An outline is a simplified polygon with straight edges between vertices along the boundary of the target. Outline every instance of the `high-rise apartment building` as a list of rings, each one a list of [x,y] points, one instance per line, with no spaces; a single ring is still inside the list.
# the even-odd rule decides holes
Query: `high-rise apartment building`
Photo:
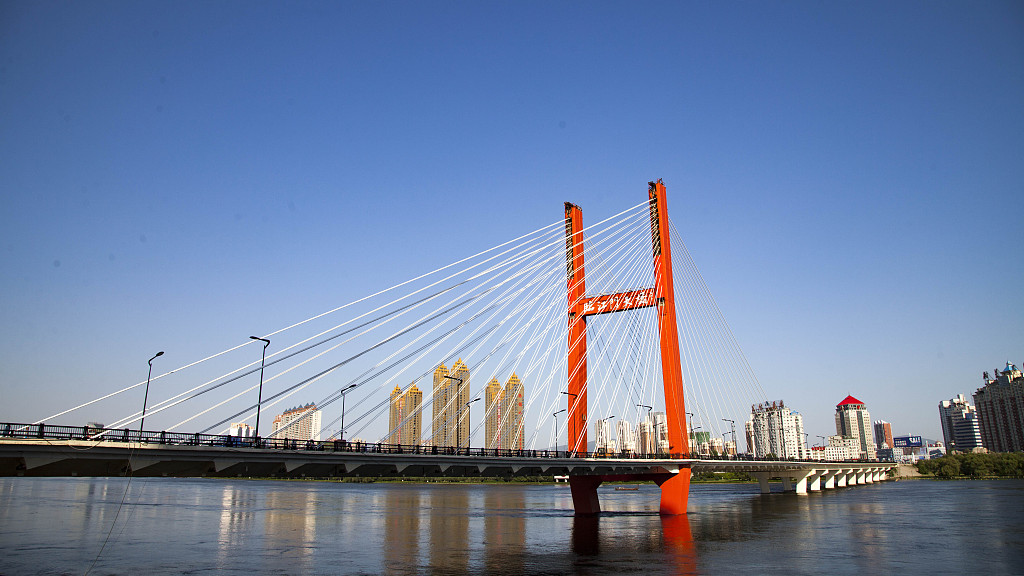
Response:
[[[496,378],[492,378],[485,388],[484,402],[485,408],[485,430],[484,447],[488,449],[494,449],[501,448],[501,442],[502,438],[500,422],[503,409],[503,392],[501,384]]]
[[[975,402],[983,445],[989,450],[999,452],[1024,451],[1024,375],[1020,369],[1008,361],[1004,370],[994,370],[993,378],[989,378],[987,372],[983,374],[985,385],[974,393],[973,397]]]
[[[611,433],[611,425],[610,418],[602,418],[595,421],[595,448],[596,452],[611,453],[617,452],[617,443],[614,437]]]
[[[759,458],[774,455],[779,458],[807,459],[806,438],[804,434],[802,416],[784,406],[784,401],[767,402],[752,406],[750,417],[745,426],[749,451]]]
[[[404,392],[397,384],[390,397],[390,410],[388,443],[414,446],[420,444],[422,427],[422,392],[413,384]]]
[[[468,446],[469,440],[469,406],[470,373],[465,363],[460,358],[449,370],[443,363],[434,370],[433,385],[432,444],[439,447]]]
[[[627,421],[623,420],[619,420],[616,424],[617,438],[618,447],[620,452],[625,452],[634,453],[636,450],[636,438],[631,424]]]
[[[524,446],[523,423],[524,390],[522,382],[514,372],[503,387],[497,379],[492,379],[485,388],[485,447],[512,450],[522,450]]]
[[[524,426],[523,422],[524,410],[524,387],[519,377],[514,372],[507,381],[503,390],[503,405],[501,425],[502,439],[502,448],[510,450],[524,450]]]
[[[229,430],[229,435],[237,437],[247,438],[255,436],[253,428],[246,423],[231,423]]]
[[[661,454],[665,454],[669,453],[669,443],[668,436],[667,417],[664,412],[654,412],[652,416],[654,424],[654,429],[656,453]]]
[[[637,452],[641,454],[654,454],[656,447],[656,440],[654,430],[654,426],[651,418],[648,417],[638,423],[637,428]]]
[[[967,452],[983,444],[976,408],[970,404],[963,394],[959,394],[950,400],[942,400],[938,406],[943,435],[943,441],[947,451],[953,450]]]
[[[314,403],[289,409],[276,416],[273,422],[271,437],[283,439],[310,440],[320,441],[321,412]]]
[[[856,438],[860,446],[860,459],[873,460],[876,456],[875,444],[871,418],[864,403],[849,395],[837,405],[835,417],[836,429],[836,434],[840,436]]]
[[[878,420],[873,423],[874,442],[878,451],[885,450],[891,450],[894,448],[892,431],[890,423],[882,420]]]

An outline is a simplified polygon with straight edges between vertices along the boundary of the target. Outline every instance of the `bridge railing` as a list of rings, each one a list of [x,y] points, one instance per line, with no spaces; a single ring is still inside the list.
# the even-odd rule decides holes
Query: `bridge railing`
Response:
[[[573,453],[559,450],[503,449],[488,448],[392,444],[332,439],[321,441],[271,437],[267,438],[158,431],[144,431],[126,428],[116,429],[85,426],[61,426],[44,424],[0,423],[0,438],[35,440],[70,440],[186,446],[203,446],[227,448],[249,448],[273,450],[303,450],[307,451],[450,456],[540,458],[645,459],[676,459],[696,457],[703,460],[779,461],[779,459],[756,458],[748,455],[692,455],[658,453],[652,454],[629,452],[610,453],[605,451]]]

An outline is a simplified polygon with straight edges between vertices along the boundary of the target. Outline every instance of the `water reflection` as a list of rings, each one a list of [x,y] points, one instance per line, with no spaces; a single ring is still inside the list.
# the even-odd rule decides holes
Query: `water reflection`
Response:
[[[698,486],[693,490],[688,516],[659,517],[657,489],[628,492],[601,491],[607,512],[597,517],[573,517],[567,491],[555,486],[377,485],[153,479],[148,484],[132,482],[120,516],[94,572],[107,574],[256,573],[395,574],[612,574],[632,572],[655,574],[815,572],[826,566],[839,573],[896,573],[921,570],[972,573],[1024,573],[1024,481],[952,483],[910,482],[845,489],[814,495],[771,494],[763,497],[746,486]],[[24,479],[0,480],[0,574],[79,573],[96,559],[128,485],[123,479]],[[971,509],[972,522],[963,522],[964,509]],[[965,555],[962,550],[979,550],[985,553]]]
[[[383,545],[384,565],[386,574],[402,574],[413,573],[412,569],[419,565],[419,547],[421,496],[420,490],[387,489],[385,493],[385,512]]]
[[[428,493],[428,506],[430,510],[429,532],[430,574],[463,573],[467,571],[469,560],[469,553],[467,545],[469,538],[469,490],[465,487],[455,485],[433,486]]]
[[[524,491],[519,487],[508,488],[495,485],[494,489],[485,491],[483,500],[484,520],[484,562],[485,572],[490,574],[503,573],[522,573],[526,554],[526,519],[522,511],[526,508]]]

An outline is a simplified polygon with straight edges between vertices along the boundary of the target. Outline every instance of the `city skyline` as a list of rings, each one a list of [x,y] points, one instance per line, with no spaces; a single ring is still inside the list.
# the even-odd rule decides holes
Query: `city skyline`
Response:
[[[146,359],[164,349],[159,367],[178,366],[405,280],[559,220],[564,200],[580,205],[589,223],[633,205],[649,180],[665,179],[670,214],[766,393],[798,409],[810,434],[829,434],[834,404],[848,394],[861,399],[898,434],[942,438],[935,403],[982,387],[978,374],[1006,361],[1024,365],[1024,272],[1020,268],[1024,230],[1002,222],[1024,210],[1024,110],[1024,17],[1016,3],[979,5],[914,3],[883,5],[643,5],[470,6],[453,15],[430,5],[291,7],[12,4],[6,7],[0,37],[3,140],[0,295],[0,421],[36,420],[56,411],[39,409],[44,402],[75,404],[145,379]],[[110,422],[141,404],[134,393],[78,420]]]

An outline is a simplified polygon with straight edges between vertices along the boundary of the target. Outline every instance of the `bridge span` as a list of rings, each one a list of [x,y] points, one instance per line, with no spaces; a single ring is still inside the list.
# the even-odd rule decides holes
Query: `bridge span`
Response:
[[[144,441],[103,439],[0,438],[0,476],[113,476],[222,477],[272,477],[295,478],[405,476],[471,477],[568,476],[577,514],[600,513],[596,487],[607,481],[653,482],[659,485],[681,474],[712,472],[746,472],[758,479],[762,493],[770,493],[769,479],[780,478],[784,489],[799,494],[885,480],[895,465],[876,462],[829,462],[732,460],[680,458],[667,455],[607,455],[591,453],[573,455],[565,451],[458,449],[342,442],[290,443],[280,441],[259,447],[240,445],[230,437],[187,435],[200,442],[162,443],[158,432]]]

